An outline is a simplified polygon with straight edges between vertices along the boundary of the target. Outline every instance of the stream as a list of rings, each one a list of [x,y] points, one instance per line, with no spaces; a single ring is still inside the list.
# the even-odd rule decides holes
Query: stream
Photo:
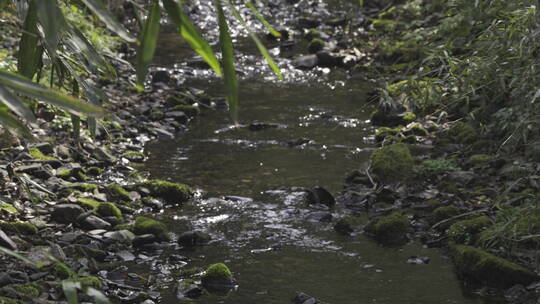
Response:
[[[321,69],[307,72],[290,70],[299,80],[275,81],[265,73],[248,73],[240,80],[240,123],[260,122],[277,124],[276,128],[254,131],[248,128],[232,129],[227,111],[206,110],[190,124],[190,129],[173,139],[163,138],[146,146],[149,158],[144,167],[152,177],[190,184],[199,191],[196,199],[180,208],[167,209],[156,217],[165,222],[177,234],[190,230],[201,230],[210,234],[213,240],[209,245],[173,253],[186,258],[190,262],[173,265],[166,260],[149,262],[150,270],[159,278],[159,273],[166,273],[161,285],[162,303],[178,303],[175,288],[178,284],[175,280],[184,267],[205,266],[222,261],[229,266],[238,282],[238,289],[224,296],[203,296],[192,301],[196,303],[233,303],[237,304],[260,303],[290,303],[296,292],[302,291],[324,302],[336,304],[361,303],[467,303],[487,303],[478,296],[464,289],[454,272],[450,260],[438,249],[425,248],[415,241],[400,248],[385,248],[361,234],[342,236],[333,230],[334,222],[347,212],[339,205],[331,210],[305,204],[305,190],[320,185],[337,197],[348,172],[366,165],[374,147],[373,138],[374,130],[368,120],[372,107],[366,100],[367,82],[349,79],[344,72]],[[184,48],[178,48],[172,35],[167,35],[158,51],[159,65],[166,66],[190,55]],[[212,96],[223,96],[222,85],[219,81],[192,71],[183,80],[184,85],[205,90]],[[407,260],[413,256],[429,257],[429,263],[424,265],[407,264]],[[256,70],[261,66],[253,65],[240,67],[245,71]],[[240,50],[248,54],[257,54],[241,44]],[[288,65],[282,60],[278,63],[283,67]]]

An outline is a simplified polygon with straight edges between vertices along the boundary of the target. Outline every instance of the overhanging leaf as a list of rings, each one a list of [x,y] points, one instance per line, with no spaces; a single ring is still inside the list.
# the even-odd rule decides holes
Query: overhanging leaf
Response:
[[[56,56],[56,51],[61,40],[63,33],[66,28],[66,21],[58,5],[57,0],[38,0],[34,2],[37,4],[37,11],[39,22],[41,26],[48,49],[51,54],[48,55],[52,56]]]
[[[259,12],[251,1],[245,0],[247,1],[244,1],[246,5],[258,19],[261,23],[274,37],[281,38],[282,35],[270,25],[264,17]]]
[[[161,12],[158,0],[153,0],[150,7],[150,12],[143,29],[142,36],[137,54],[137,90],[141,91],[144,90],[144,83],[147,73],[148,68],[153,59],[157,43],[159,33]]]
[[[99,0],[81,0],[109,29],[125,40],[132,43],[136,42],[136,38],[127,31],[122,24],[118,22],[114,16],[110,13],[103,3]]]
[[[0,84],[1,84],[14,90],[21,94],[36,98],[47,102],[51,104],[62,108],[75,115],[85,115],[93,117],[103,116],[105,113],[104,109],[84,102],[78,99],[61,93],[55,90],[46,88],[30,81],[16,74],[0,69]]]
[[[195,27],[189,20],[188,16],[184,12],[179,0],[163,0],[164,7],[171,21],[176,25],[183,39],[187,41],[190,45],[208,64],[216,73],[220,78],[222,74],[219,62],[210,46],[200,34]]]
[[[4,86],[0,85],[0,101],[4,103],[8,108],[29,122],[34,122],[36,119],[30,108],[22,101],[18,97],[13,94],[7,89]]]
[[[77,290],[81,288],[81,286],[80,282],[76,282],[68,280],[63,280],[62,283],[62,288],[65,296],[67,300],[68,304],[78,304]]]
[[[38,47],[39,35],[37,25],[37,21],[38,21],[36,0],[28,0],[29,5],[23,27],[23,31],[19,45],[19,50],[17,56],[17,71],[22,75],[30,79],[32,79],[36,71],[41,55],[41,53]]]
[[[22,137],[31,139],[33,137],[28,128],[19,120],[15,116],[10,113],[8,108],[3,105],[0,105],[0,124],[4,126],[7,130],[16,135]]]
[[[6,254],[16,258],[24,262],[29,264],[34,265],[34,262],[33,262],[27,258],[11,250],[0,246],[0,252],[2,252]]]
[[[238,86],[234,62],[234,55],[232,41],[227,23],[220,0],[215,0],[215,4],[218,15],[219,32],[220,34],[219,43],[222,54],[222,62],[224,73],[225,88],[227,93],[227,99],[234,124],[238,124]]]

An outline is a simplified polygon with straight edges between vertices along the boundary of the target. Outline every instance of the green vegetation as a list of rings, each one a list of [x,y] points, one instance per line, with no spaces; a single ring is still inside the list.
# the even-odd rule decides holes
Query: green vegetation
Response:
[[[217,263],[209,266],[206,271],[203,277],[204,278],[228,278],[232,277],[232,273],[226,265],[222,263]]]
[[[123,219],[122,214],[122,213],[114,203],[106,202],[99,204],[96,209],[96,213],[102,216],[113,216],[121,220]]]
[[[147,188],[150,192],[151,196],[160,198],[164,199],[167,203],[181,203],[187,201],[192,196],[190,187],[184,184],[174,183],[162,180],[149,180],[142,183],[138,184],[138,187],[142,187]]]
[[[458,215],[462,212],[460,208],[450,205],[452,206],[447,206],[436,208],[433,212],[432,218],[432,222],[435,223],[448,219],[454,216]]]
[[[413,168],[414,160],[407,145],[402,143],[398,143],[383,147],[375,151],[371,156],[371,169],[378,179],[384,182],[407,181],[413,174]]]
[[[35,299],[38,298],[41,293],[43,288],[39,285],[35,283],[32,283],[28,284],[23,284],[11,285],[11,286],[14,290],[22,295]],[[0,303],[4,303],[2,302],[0,300]]]
[[[76,274],[75,273],[71,268],[64,264],[60,262],[55,262],[57,263],[53,264],[53,272],[58,278],[62,279],[66,279],[74,276]]]
[[[92,277],[82,277],[68,280],[68,281],[76,283],[80,283],[82,288],[84,289],[90,287],[98,289],[101,288],[102,284],[101,280],[97,277],[90,276]]]
[[[8,203],[2,202],[0,202],[0,213],[3,212],[11,214],[17,214],[19,213],[17,209],[12,205]]]
[[[118,184],[111,184],[107,185],[107,191],[110,196],[115,200],[120,200],[128,202],[131,201],[128,191]]]
[[[194,117],[200,114],[200,108],[196,106],[190,105],[177,105],[173,107],[172,106],[172,110],[177,111],[181,111],[185,114],[190,117]]]
[[[27,235],[33,235],[37,234],[38,230],[36,226],[33,224],[29,222],[18,221],[12,222],[0,221],[0,229],[14,232]]]
[[[324,48],[325,44],[325,42],[319,38],[315,38],[311,40],[308,45],[308,51],[311,53],[316,53],[320,51]]]
[[[424,178],[435,178],[447,172],[454,171],[459,169],[453,162],[447,159],[430,159],[422,161],[419,165],[414,167],[414,170],[417,175]]]
[[[478,239],[479,235],[483,230],[492,225],[492,222],[489,217],[483,216],[472,218],[473,219],[464,220],[457,222],[450,226],[448,233],[449,239],[454,242],[460,244],[475,244]]]
[[[169,240],[168,234],[168,230],[166,226],[162,223],[155,220],[147,217],[140,216],[137,217],[133,226],[133,233],[138,235],[147,234],[152,234],[160,239],[165,240]]]
[[[364,229],[366,231],[374,235],[377,240],[384,244],[390,245],[394,245],[401,244],[407,241],[406,234],[410,224],[408,218],[400,212],[395,212],[389,215],[381,217],[371,221]]]
[[[30,156],[35,159],[48,161],[49,160],[56,160],[56,158],[44,155],[39,149],[35,147],[32,147],[28,149]]]

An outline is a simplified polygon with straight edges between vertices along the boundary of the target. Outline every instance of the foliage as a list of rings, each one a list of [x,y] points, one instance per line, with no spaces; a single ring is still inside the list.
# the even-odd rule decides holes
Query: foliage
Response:
[[[420,164],[414,168],[415,173],[419,176],[428,178],[432,178],[437,177],[447,172],[454,171],[459,169],[453,162],[447,159],[442,158],[440,159],[431,159],[425,160]]]

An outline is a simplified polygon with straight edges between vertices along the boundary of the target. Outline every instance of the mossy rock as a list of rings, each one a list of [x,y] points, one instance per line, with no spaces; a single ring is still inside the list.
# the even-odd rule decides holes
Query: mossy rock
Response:
[[[196,106],[190,105],[178,105],[171,108],[173,109],[171,110],[184,112],[188,117],[194,117],[200,114],[200,108]]]
[[[357,219],[351,216],[346,216],[344,217],[339,219],[333,227],[335,231],[341,234],[345,235],[349,235],[354,232],[356,226],[358,222]]]
[[[92,276],[88,277],[82,277],[68,280],[69,282],[80,283],[81,287],[84,289],[91,287],[96,289],[100,289],[102,285],[102,284],[101,280],[97,277]]]
[[[100,202],[97,201],[89,198],[78,198],[76,201],[76,203],[80,205],[84,208],[88,210],[96,210],[100,203]]]
[[[413,170],[414,160],[407,145],[402,143],[398,143],[383,147],[375,151],[371,156],[371,170],[376,176],[378,180],[385,182],[406,182],[409,178],[413,176]]]
[[[95,176],[99,176],[103,173],[104,169],[94,166],[87,168],[85,172],[86,172],[87,175]]]
[[[201,282],[206,289],[211,292],[226,292],[234,288],[235,283],[231,272],[225,264],[221,263],[217,263],[209,266],[201,278]]]
[[[131,201],[128,191],[118,184],[113,183],[108,185],[107,186],[107,191],[111,198],[115,200],[127,201]]]
[[[113,203],[107,202],[103,202],[98,205],[96,209],[96,213],[101,216],[113,216],[121,220],[123,219],[122,213],[120,209]]]
[[[517,284],[521,284],[525,286],[539,280],[539,276],[525,268],[480,249],[464,245],[456,245],[452,247],[453,257],[457,272],[465,278],[474,280],[474,281],[492,286],[503,288],[507,288]]]
[[[395,212],[389,215],[381,217],[371,221],[364,229],[367,232],[374,235],[377,240],[382,243],[388,245],[397,245],[405,243],[407,240],[407,231],[410,225],[408,218],[400,212]]]
[[[44,155],[37,147],[32,147],[27,149],[31,157],[38,160],[42,160],[46,161],[57,160],[57,158]]]
[[[43,288],[39,285],[35,283],[31,283],[27,284],[19,284],[9,286],[11,287],[18,293],[34,299],[37,299],[43,290]],[[2,303],[1,301],[0,299],[0,303]]]
[[[232,277],[232,273],[228,267],[225,264],[221,263],[217,263],[209,266],[206,271],[203,277],[208,277],[221,278]]]
[[[469,167],[479,167],[484,166],[490,163],[493,158],[491,155],[485,154],[476,154],[471,156],[467,159],[466,164]]]
[[[172,95],[170,96],[168,96],[165,102],[165,106],[169,108],[170,108],[181,105],[192,105],[187,100],[181,97]]]
[[[316,28],[312,28],[308,30],[308,31],[304,36],[306,39],[311,41],[312,39],[316,38],[320,38],[321,34]]]
[[[492,225],[491,219],[486,216],[480,216],[475,218],[464,220],[457,222],[451,225],[448,231],[448,235],[450,240],[458,244],[474,244],[478,239],[480,233],[488,227]]]
[[[75,274],[75,272],[69,267],[63,263],[59,262],[56,262],[53,266],[53,271],[54,275],[61,279],[67,279],[73,277]]]
[[[69,183],[71,184],[67,184],[65,188],[66,189],[69,191],[78,190],[76,191],[87,192],[93,192],[98,190],[98,186],[96,184],[84,183]]]
[[[133,226],[133,231],[136,235],[151,234],[155,235],[157,237],[162,240],[169,240],[168,231],[167,227],[162,223],[153,219],[146,217],[141,216],[137,217]]]
[[[124,153],[123,152],[122,157],[125,158],[131,162],[135,162],[139,163],[144,161],[145,157],[144,153],[137,151],[128,151]]]
[[[430,159],[422,161],[422,163],[414,167],[414,173],[420,177],[429,178],[434,178],[442,175],[445,173],[458,170],[459,168],[450,160],[441,158],[439,159]]]
[[[319,38],[315,38],[311,40],[308,45],[308,51],[311,53],[316,53],[322,50],[325,46],[325,42]]]
[[[19,221],[12,222],[0,221],[0,228],[3,230],[14,232],[21,234],[30,235],[34,235],[38,233],[38,231],[37,227],[33,224],[29,222]]]
[[[0,304],[23,304],[23,302],[19,300],[6,297],[0,296]]]
[[[447,137],[452,140],[452,142],[456,143],[465,144],[470,144],[477,140],[478,136],[477,132],[470,124],[463,122],[457,122],[448,129],[446,133]]]
[[[68,179],[73,178],[77,181],[80,182],[84,182],[88,180],[88,176],[86,175],[84,170],[81,168],[75,168],[71,169],[60,170],[56,173],[56,177],[58,177],[65,180],[70,180]]]
[[[454,216],[456,216],[462,213],[461,209],[455,206],[450,205],[452,206],[445,206],[437,208],[434,210],[430,220],[430,222],[434,224],[441,221],[448,219]]]
[[[400,135],[401,133],[401,128],[399,127],[394,128],[386,127],[381,127],[377,129],[375,133],[375,137],[376,141],[380,142],[384,141],[387,137],[391,137]]]
[[[154,197],[160,198],[171,204],[176,203],[181,203],[186,201],[193,196],[190,187],[184,184],[174,183],[162,180],[149,180],[142,183],[138,184],[138,187],[142,187],[146,188],[150,191],[150,195]]]
[[[0,213],[6,213],[16,215],[14,214],[19,214],[18,210],[12,205],[8,203],[2,202],[0,202]]]

